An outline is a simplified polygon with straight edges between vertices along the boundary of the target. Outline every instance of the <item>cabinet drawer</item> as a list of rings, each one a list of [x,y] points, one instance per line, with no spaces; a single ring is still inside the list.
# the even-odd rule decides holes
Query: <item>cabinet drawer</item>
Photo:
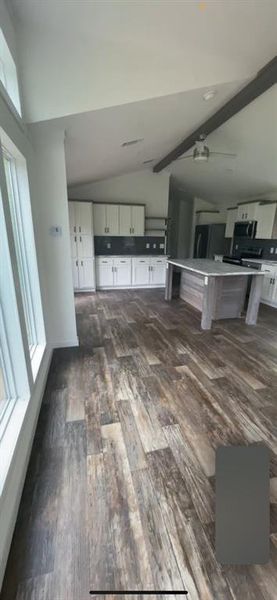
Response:
[[[132,260],[133,264],[136,265],[143,264],[150,265],[150,257],[146,257],[148,256],[144,257],[133,257]]]
[[[131,257],[116,257],[118,258],[114,258],[113,261],[114,266],[131,265]]]
[[[113,264],[113,258],[107,257],[96,257],[96,264],[101,265],[108,265],[112,266]]]
[[[151,265],[165,265],[167,261],[166,257],[161,256],[159,257],[151,257],[150,262],[151,260]]]

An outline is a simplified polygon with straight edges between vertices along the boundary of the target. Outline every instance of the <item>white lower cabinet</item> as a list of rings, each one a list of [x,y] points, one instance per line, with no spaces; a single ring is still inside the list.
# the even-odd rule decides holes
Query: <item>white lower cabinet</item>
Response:
[[[261,297],[261,302],[277,307],[277,266],[265,264],[262,264],[261,270],[264,272],[263,285]]]
[[[91,290],[95,289],[94,261],[94,258],[85,258],[81,259],[79,258],[72,258],[73,285],[75,290]]]
[[[150,284],[158,286],[159,285],[165,285],[166,275],[166,259],[163,257],[152,257],[150,260]]]
[[[98,288],[110,288],[123,287],[127,288],[136,287],[161,287],[165,286],[166,274],[166,257],[151,257],[147,256],[135,257],[96,257],[96,283]]]
[[[96,283],[97,287],[113,287],[113,259],[109,257],[106,258],[96,257]]]
[[[132,282],[132,269],[131,258],[127,257],[122,257],[120,258],[115,258],[113,261],[114,285],[116,287],[118,286],[123,287],[127,287],[131,286]]]
[[[148,286],[150,283],[150,257],[133,257],[132,260],[132,286]]]

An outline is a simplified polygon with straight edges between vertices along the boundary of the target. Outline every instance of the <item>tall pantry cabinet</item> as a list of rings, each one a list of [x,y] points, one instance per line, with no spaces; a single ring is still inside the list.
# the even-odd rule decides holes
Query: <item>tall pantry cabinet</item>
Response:
[[[71,247],[72,267],[74,290],[95,290],[95,272],[93,234],[93,225],[92,204],[88,202],[81,202],[69,201],[69,211],[70,233]]]

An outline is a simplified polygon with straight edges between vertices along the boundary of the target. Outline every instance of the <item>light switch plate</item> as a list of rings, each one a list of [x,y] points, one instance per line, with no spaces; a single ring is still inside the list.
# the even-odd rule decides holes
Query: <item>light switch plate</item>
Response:
[[[153,246],[153,249],[156,249],[156,244],[154,242]]]
[[[57,225],[54,225],[50,227],[49,230],[50,235],[55,237],[63,235],[62,234],[62,227]]]
[[[271,247],[270,250],[270,254],[273,254],[274,252],[274,247]]]

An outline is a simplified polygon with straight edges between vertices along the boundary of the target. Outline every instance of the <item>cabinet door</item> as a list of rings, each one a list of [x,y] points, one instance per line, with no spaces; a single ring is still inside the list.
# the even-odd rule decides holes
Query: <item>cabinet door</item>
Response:
[[[152,285],[159,285],[163,286],[165,285],[166,275],[166,260],[163,258],[152,258],[151,260],[150,273],[150,281]]]
[[[131,220],[131,224],[132,234],[138,236],[143,236],[145,231],[145,210],[144,206],[132,206],[131,209],[131,216],[132,214]]]
[[[76,202],[75,205],[76,222],[77,228],[77,233],[92,234],[92,203],[88,202]]]
[[[119,205],[107,204],[106,207],[106,219],[107,235],[119,235]]]
[[[106,209],[105,204],[94,204],[93,207],[93,211],[94,231],[94,235],[99,236],[107,235],[106,234]]]
[[[79,275],[78,260],[74,259],[72,259],[72,267],[73,285],[74,289],[78,289],[79,287]]]
[[[273,283],[272,288],[273,286],[272,293],[272,303],[277,306],[277,269],[276,271],[273,278]]]
[[[84,258],[86,259],[78,260],[79,266],[79,289],[90,289],[95,287],[94,282],[94,259],[90,258]]]
[[[227,219],[225,231],[225,238],[231,238],[233,237],[234,227],[235,221],[237,220],[237,216],[238,212],[237,208],[233,209],[227,210]]]
[[[76,258],[78,256],[77,247],[77,236],[76,234],[72,234],[70,235],[71,249],[71,256],[72,258]]]
[[[132,285],[141,286],[150,285],[150,259],[146,257],[147,258],[136,258],[132,259]]]
[[[261,268],[261,270],[265,273],[263,279],[263,285],[262,289],[261,300],[266,300],[264,301],[270,302],[272,301],[273,291],[274,286],[272,282],[273,282],[275,275],[275,268],[270,266],[271,265],[263,264]]]
[[[119,209],[119,234],[122,236],[128,236],[132,234],[131,215],[131,207],[127,205],[125,206],[120,204]]]
[[[114,286],[131,286],[132,282],[131,273],[131,258],[119,258],[114,260],[113,268],[114,270]]]
[[[81,258],[92,258],[94,253],[93,248],[93,242],[92,235],[83,234],[79,234],[77,235],[78,257]]]
[[[96,279],[97,287],[112,287],[114,282],[113,279],[114,274],[113,271],[113,260],[108,258],[104,259],[96,259]]]
[[[76,226],[75,207],[75,202],[71,201],[68,203],[69,213],[69,220],[70,230],[70,234],[72,234],[76,233]]]
[[[264,205],[260,205],[258,206],[256,215],[258,223],[257,224],[256,239],[269,239],[272,237],[273,229],[275,221],[276,208],[276,204],[266,204]]]

